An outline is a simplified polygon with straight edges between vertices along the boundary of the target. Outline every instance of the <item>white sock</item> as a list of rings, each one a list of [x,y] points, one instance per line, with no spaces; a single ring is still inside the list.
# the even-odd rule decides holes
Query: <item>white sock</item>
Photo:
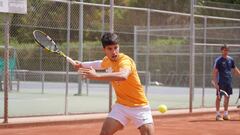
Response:
[[[217,116],[221,116],[221,115],[220,111],[217,111],[216,114]]]
[[[224,111],[224,116],[227,116],[228,115],[228,111]]]

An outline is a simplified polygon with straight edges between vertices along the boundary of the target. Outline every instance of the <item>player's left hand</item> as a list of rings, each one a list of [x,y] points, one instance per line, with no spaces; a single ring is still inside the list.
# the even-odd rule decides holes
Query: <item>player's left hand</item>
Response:
[[[81,75],[83,75],[84,78],[93,79],[98,77],[98,76],[96,72],[94,68],[93,70],[92,66],[91,68],[79,68],[78,71]]]
[[[76,60],[75,59],[75,64],[73,65],[75,70],[79,70],[78,69],[83,67],[81,62]]]

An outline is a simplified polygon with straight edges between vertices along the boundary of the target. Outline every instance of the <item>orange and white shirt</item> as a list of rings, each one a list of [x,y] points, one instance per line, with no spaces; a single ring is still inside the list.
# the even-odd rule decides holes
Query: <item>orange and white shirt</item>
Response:
[[[116,97],[117,97],[116,102],[117,103],[127,106],[131,107],[142,106],[148,105],[148,101],[145,95],[143,87],[141,84],[137,71],[136,66],[133,60],[128,56],[122,53],[120,53],[116,61],[111,61],[106,55],[103,59],[102,64],[101,63],[102,68],[107,69],[108,72],[119,72],[121,68],[126,68],[130,70],[130,73],[126,81],[113,81],[111,82],[113,87],[115,91]]]

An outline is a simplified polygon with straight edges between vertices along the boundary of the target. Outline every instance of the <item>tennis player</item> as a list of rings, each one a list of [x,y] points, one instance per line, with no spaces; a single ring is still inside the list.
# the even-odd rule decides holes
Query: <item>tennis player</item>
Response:
[[[221,50],[222,56],[220,56],[215,60],[213,73],[213,80],[218,88],[219,90],[219,88],[225,91],[229,96],[224,96],[224,112],[223,117],[221,116],[220,109],[220,104],[221,98],[220,96],[216,96],[216,119],[217,121],[228,120],[230,119],[230,117],[228,113],[228,109],[230,95],[232,94],[232,69],[236,74],[240,75],[240,71],[239,70],[235,65],[233,58],[228,55],[229,49],[227,45],[225,45],[221,47]]]
[[[100,135],[112,135],[118,131],[122,129],[131,121],[132,121],[136,128],[140,130],[141,135],[153,135],[154,131],[153,120],[150,107],[143,88],[138,75],[135,63],[130,57],[122,53],[119,53],[119,46],[118,35],[111,33],[105,33],[102,37],[101,41],[103,48],[103,52],[105,53],[105,57],[101,60],[82,62],[77,61],[82,68],[79,68],[78,72],[82,75],[89,79],[96,80],[101,80],[110,81],[115,91],[117,97],[116,102],[112,107],[111,111],[104,122],[102,128]],[[103,73],[99,73],[94,70],[101,70],[103,69],[108,72]]]

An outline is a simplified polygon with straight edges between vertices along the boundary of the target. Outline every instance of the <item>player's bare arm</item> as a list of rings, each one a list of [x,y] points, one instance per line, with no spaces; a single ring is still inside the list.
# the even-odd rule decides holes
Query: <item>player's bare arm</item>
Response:
[[[123,81],[127,79],[130,73],[130,69],[124,68],[120,69],[120,71],[119,72],[107,73],[97,73],[94,68],[80,68],[78,71],[79,73],[87,78],[97,80],[115,81]]]
[[[240,72],[238,68],[236,66],[234,69],[234,74],[240,76]]]
[[[83,62],[75,60],[76,65],[73,67],[77,70],[80,68],[89,68],[89,70],[92,66],[93,69],[100,70],[104,70],[101,66],[102,60],[98,60],[92,61]]]

